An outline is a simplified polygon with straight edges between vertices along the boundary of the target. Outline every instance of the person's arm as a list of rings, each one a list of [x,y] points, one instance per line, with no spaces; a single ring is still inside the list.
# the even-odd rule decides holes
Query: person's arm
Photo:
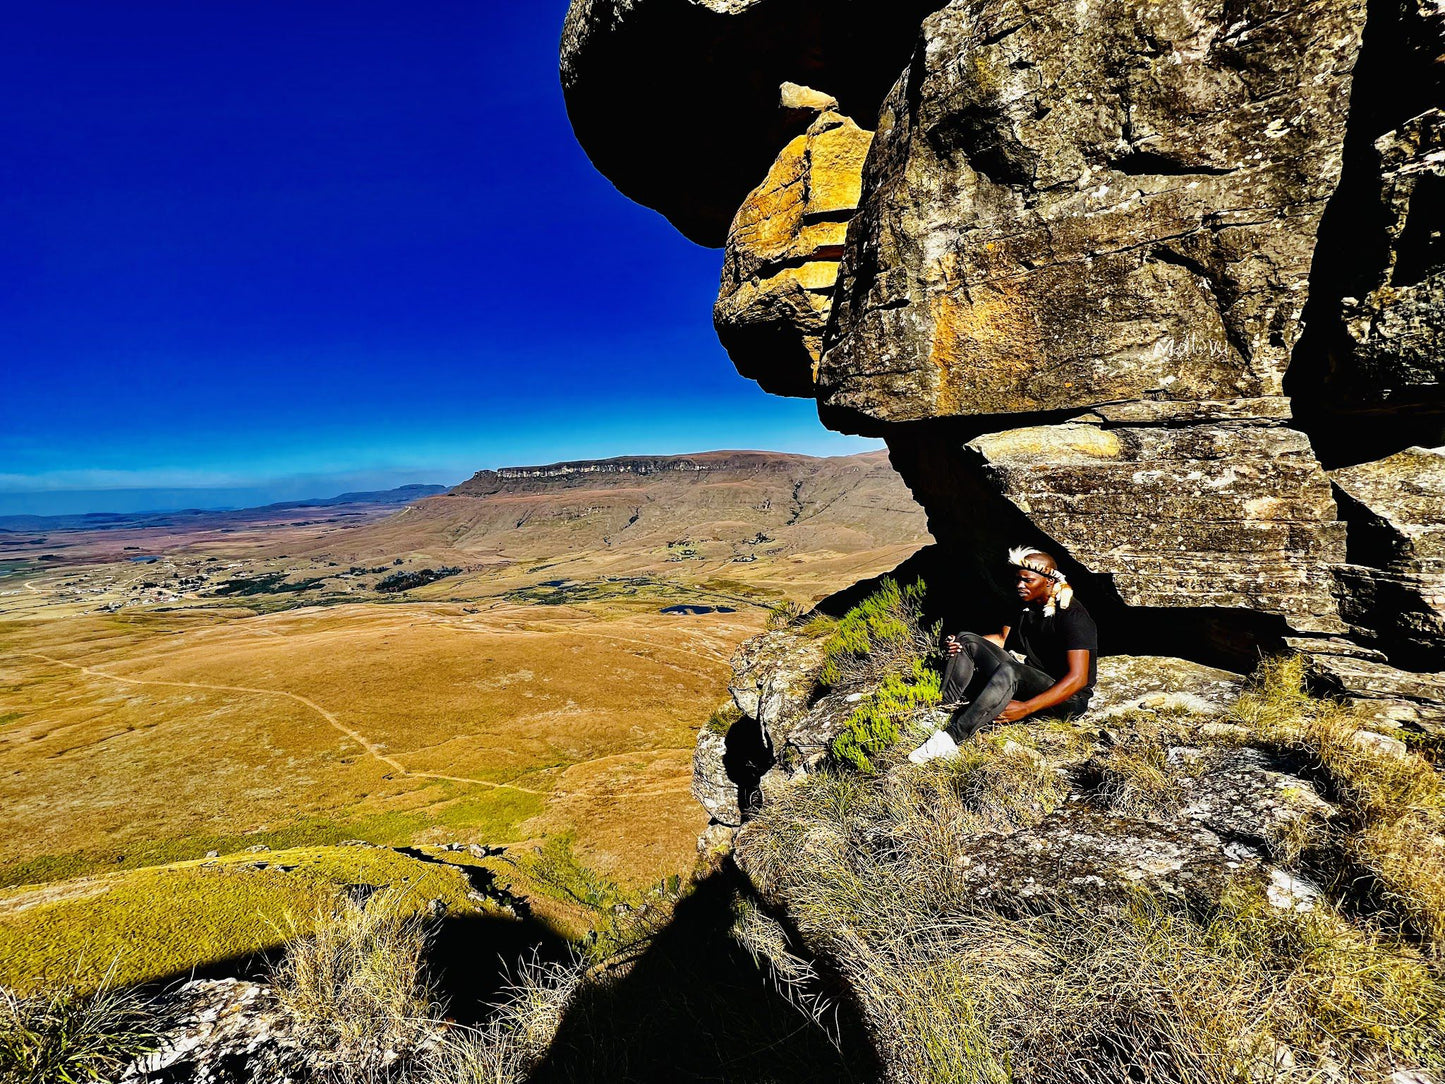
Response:
[[[994,643],[1002,648],[1004,645],[1011,630],[1010,626],[1006,625],[1002,627],[1001,631],[995,634],[985,634],[984,638]]]
[[[1067,652],[1068,670],[1065,676],[1048,689],[1027,701],[1010,701],[997,718],[1005,722],[1013,722],[1063,702],[1085,687],[1088,680],[1091,652],[1086,649],[1072,649]]]

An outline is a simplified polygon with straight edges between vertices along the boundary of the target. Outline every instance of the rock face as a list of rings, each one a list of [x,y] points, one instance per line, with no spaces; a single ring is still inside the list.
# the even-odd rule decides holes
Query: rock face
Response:
[[[858,204],[863,162],[873,135],[834,111],[824,110],[804,133],[786,145],[761,185],[746,198],[729,231],[714,321],[719,337],[741,373],[775,394],[811,397],[848,221]]]
[[[946,556],[963,626],[1006,599],[1005,548],[1027,542],[1055,553],[1100,622],[1103,651],[1181,655],[1243,668],[1263,651],[1308,651],[1325,683],[1378,709],[1380,719],[1436,728],[1445,716],[1445,622],[1439,554],[1414,551],[1445,518],[1445,477],[1407,447],[1445,445],[1445,387],[1440,374],[1445,303],[1445,16],[1419,0],[1294,0],[1282,5],[972,0],[897,6],[816,6],[804,0],[577,0],[563,42],[563,72],[578,136],[605,173],[698,239],[720,244],[723,204],[732,220],[715,323],[739,370],[780,394],[815,394],[826,425],[882,437]],[[658,141],[616,121],[628,63],[674,93],[637,95],[677,132],[707,116],[708,138],[665,150],[699,186],[651,187]],[[665,31],[688,43],[667,60],[656,46]],[[777,90],[783,80],[825,89],[824,96]],[[875,47],[857,47],[866,24]]]
[[[1361,299],[1347,298],[1341,308],[1351,361],[1346,387],[1338,390],[1365,397],[1364,402],[1387,412],[1401,400],[1438,408],[1439,390],[1445,370],[1445,275],[1440,268],[1445,259],[1445,209],[1445,113],[1437,108],[1418,115],[1374,142],[1380,163],[1380,201],[1389,242],[1384,281]]]
[[[985,434],[966,445],[982,458],[982,472],[989,484],[1090,572],[1108,575],[1123,604],[1133,607],[1212,607],[1256,610],[1283,615],[1295,629],[1330,633],[1343,631],[1323,568],[1344,558],[1345,526],[1337,520],[1329,485],[1303,434],[1279,426],[1201,424],[1172,429],[1106,424],[1069,423]]]
[[[1412,448],[1382,460],[1332,472],[1342,507],[1352,519],[1352,563],[1337,568],[1344,616],[1358,626],[1361,636],[1393,657],[1437,665],[1445,652],[1445,501],[1445,452]]]
[[[1214,4],[983,4],[958,0],[925,20],[915,60],[884,104],[867,170],[865,205],[850,239],[820,381],[821,404],[881,421],[1070,410],[1126,399],[1223,400],[1276,395],[1298,331],[1319,219],[1339,177],[1351,72],[1365,19],[1362,0],[1293,3],[1275,15]]]
[[[560,72],[568,113],[578,139],[597,167],[628,197],[662,212],[689,238],[703,245],[721,246],[736,211],[787,142],[809,125],[811,111],[778,109],[779,86],[785,82],[827,89],[847,116],[872,117],[909,55],[920,19],[936,5],[935,0],[854,0],[842,5],[825,0],[572,0],[562,31]]]

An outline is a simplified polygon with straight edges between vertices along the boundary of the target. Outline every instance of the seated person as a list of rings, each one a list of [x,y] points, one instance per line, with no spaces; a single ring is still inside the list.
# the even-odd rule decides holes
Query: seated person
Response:
[[[1097,627],[1083,604],[1077,600],[1053,557],[1040,551],[1020,547],[1009,551],[1009,562],[1016,567],[1016,592],[1025,606],[1015,624],[990,635],[963,633],[947,637],[948,660],[943,679],[943,708],[952,712],[951,721],[908,756],[915,763],[957,754],[957,743],[968,740],[981,726],[995,719],[1010,723],[1042,711],[1069,718],[1087,709],[1097,678]]]

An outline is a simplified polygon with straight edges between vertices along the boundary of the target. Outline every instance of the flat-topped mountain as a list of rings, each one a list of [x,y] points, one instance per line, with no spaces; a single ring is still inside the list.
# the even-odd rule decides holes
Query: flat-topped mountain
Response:
[[[901,559],[929,541],[924,514],[883,452],[825,458],[760,451],[720,451],[676,456],[634,456],[482,471],[446,494],[425,498],[388,519],[347,532],[346,546],[357,553],[406,553],[455,565],[510,564],[522,569],[541,567],[552,577],[561,569],[575,575],[665,572],[669,579],[715,577],[752,580],[781,564],[850,567],[866,554],[870,568],[894,553]],[[819,590],[833,590],[847,582],[828,574],[818,580]]]
[[[886,464],[886,453],[867,453],[861,456],[825,458],[761,451],[714,451],[670,456],[625,456],[599,460],[577,460],[546,465],[502,467],[495,471],[483,470],[452,490],[453,494],[480,496],[500,491],[506,485],[536,480],[554,481],[578,477],[588,479],[600,476],[647,476],[673,473],[717,476],[722,473],[757,472],[783,473],[805,468],[809,464],[835,464],[840,461],[881,457]]]

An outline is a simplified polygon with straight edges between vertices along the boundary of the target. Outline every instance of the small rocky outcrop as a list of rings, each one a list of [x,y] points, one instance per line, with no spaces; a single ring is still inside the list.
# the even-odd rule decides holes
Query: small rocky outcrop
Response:
[[[871,779],[840,771],[780,770],[761,813],[734,833],[734,857],[776,925],[756,946],[786,975],[802,961],[845,988],[879,1050],[886,1080],[1295,1079],[1364,1082],[1430,1081],[1436,1055],[1392,1040],[1417,1026],[1401,1015],[1398,982],[1415,982],[1431,1005],[1442,989],[1426,958],[1438,950],[1438,916],[1395,908],[1401,900],[1427,898],[1444,858],[1435,826],[1410,841],[1394,834],[1416,814],[1382,804],[1370,780],[1415,778],[1414,786],[1439,789],[1433,770],[1398,740],[1362,727],[1348,711],[1280,689],[1244,693],[1235,676],[1180,661],[1113,657],[1101,661],[1103,702],[1069,723],[1037,719],[982,731],[955,760],[914,767],[892,752]],[[746,666],[794,664],[775,633],[767,650],[742,653],[744,686],[767,680]],[[1350,998],[1356,1016],[1343,1020],[1307,989]],[[1392,976],[1383,987],[1355,986],[1361,965]],[[791,709],[796,724],[816,727],[820,702]],[[1380,932],[1401,927],[1415,931],[1398,942]]]
[[[873,135],[835,111],[828,98],[805,134],[793,139],[778,156],[763,183],[748,195],[729,228],[714,323],[720,339],[741,373],[775,394],[811,397],[849,218],[858,205],[863,162]],[[796,87],[784,102],[809,101]]]
[[[701,730],[694,753],[693,794],[706,809],[713,824],[735,827],[744,823],[739,797],[755,787],[761,790],[764,804],[826,761],[831,744],[867,691],[858,689],[830,690],[818,683],[823,660],[823,641],[796,629],[782,629],[745,642],[733,658],[734,677],[729,688],[740,717],[725,734],[709,729]],[[1088,715],[1106,727],[1110,718],[1136,710],[1190,711],[1204,717],[1221,712],[1238,694],[1242,684],[1237,674],[1184,660],[1153,656],[1112,656],[1099,661],[1099,690]],[[945,719],[921,713],[917,720],[919,726],[934,727]]]

